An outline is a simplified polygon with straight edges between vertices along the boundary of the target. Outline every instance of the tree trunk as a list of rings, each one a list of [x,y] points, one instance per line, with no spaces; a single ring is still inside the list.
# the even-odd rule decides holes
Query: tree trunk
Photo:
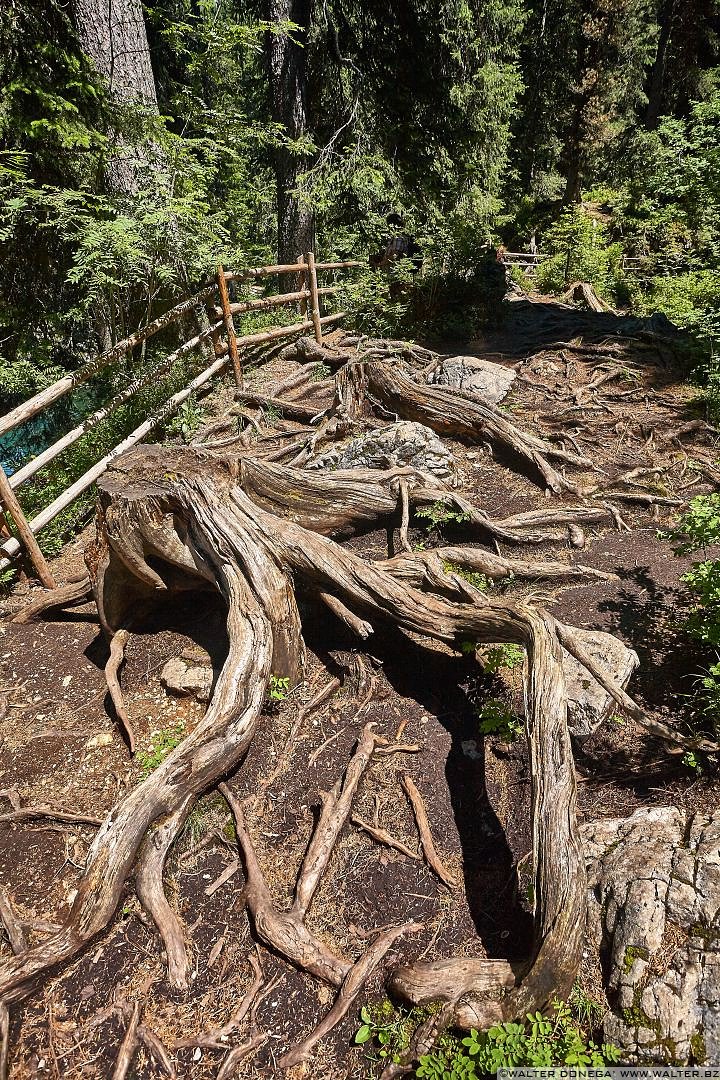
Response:
[[[285,138],[294,141],[305,137],[308,128],[306,75],[307,67],[307,41],[311,11],[311,0],[268,0],[268,20],[273,24],[293,23],[298,28],[289,32],[268,32],[266,43],[272,119],[282,126]],[[281,264],[293,262],[302,254],[315,248],[313,209],[303,203],[296,191],[308,160],[286,146],[278,146],[275,152],[278,233],[277,244],[278,259]]]
[[[107,82],[110,99],[116,105],[133,105],[144,109],[156,117],[158,113],[158,104],[142,7],[139,0],[72,0],[73,15],[82,47]],[[132,196],[138,192],[138,164],[148,161],[145,153],[126,143],[120,134],[110,132],[112,150],[105,166],[105,177],[108,190],[114,194]]]
[[[673,21],[675,17],[675,0],[668,0],[663,6],[659,15],[660,31],[656,53],[647,83],[647,92],[648,102],[645,115],[645,127],[649,130],[656,130],[662,110],[664,99],[666,66],[671,37]]]

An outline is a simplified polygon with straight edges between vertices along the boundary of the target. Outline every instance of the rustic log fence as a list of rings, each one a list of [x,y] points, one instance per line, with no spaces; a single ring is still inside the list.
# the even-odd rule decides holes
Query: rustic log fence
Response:
[[[202,309],[210,316],[210,324],[129,383],[118,394],[10,476],[0,466],[0,525],[12,520],[18,537],[14,537],[7,528],[0,529],[0,571],[7,569],[19,555],[26,554],[45,588],[55,588],[54,578],[35,537],[99,478],[113,460],[137,443],[176,412],[191,396],[231,366],[238,388],[243,386],[241,351],[311,330],[320,345],[323,341],[323,327],[343,318],[344,312],[321,316],[320,298],[338,292],[340,285],[318,287],[318,271],[339,271],[363,265],[359,261],[316,262],[314,252],[307,252],[294,263],[227,271],[220,265],[215,282],[156,318],[74,372],[68,374],[0,418],[0,438],[46,411],[51,406],[167,327],[180,322]],[[138,392],[171,372],[176,362],[205,344],[214,346],[214,361],[167,401],[32,519],[28,520],[14,492]],[[295,291],[232,303],[227,283],[294,274],[302,286]],[[298,304],[301,321],[258,332],[238,336],[233,316]]]
[[[510,266],[517,266],[531,277],[547,256],[541,252],[514,252],[501,250],[499,257],[500,261]],[[638,257],[623,255],[621,262],[622,269],[625,273],[642,274],[646,260]]]

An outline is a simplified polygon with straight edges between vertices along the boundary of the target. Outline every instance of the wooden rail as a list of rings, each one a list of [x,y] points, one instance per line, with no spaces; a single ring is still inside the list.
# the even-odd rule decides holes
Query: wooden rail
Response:
[[[513,252],[501,250],[498,257],[501,262],[522,267],[529,272],[537,268],[547,256],[543,253],[537,252]],[[621,261],[622,269],[628,273],[641,273],[645,262],[643,258],[639,257],[623,255]]]
[[[180,322],[196,312],[207,312],[217,320],[159,360],[158,364],[134,379],[115,396],[10,476],[0,467],[0,518],[13,521],[19,538],[12,536],[0,544],[0,570],[4,570],[25,550],[43,585],[54,588],[54,579],[35,537],[98,479],[114,459],[140,441],[175,412],[191,396],[231,366],[238,386],[244,385],[240,351],[312,330],[318,343],[322,343],[323,327],[344,317],[344,312],[321,317],[320,297],[338,292],[339,286],[318,287],[317,271],[343,270],[364,265],[358,261],[316,263],[312,251],[300,256],[296,263],[228,271],[219,265],[215,282],[185,300],[82,366],[0,417],[0,437],[37,416],[62,398],[167,327]],[[138,392],[170,372],[177,361],[208,341],[214,343],[215,361],[165,403],[29,522],[14,492],[115,411]],[[231,302],[227,284],[291,272],[299,278],[301,289],[246,301]],[[289,305],[298,304],[302,321],[244,335],[237,333],[233,316]]]

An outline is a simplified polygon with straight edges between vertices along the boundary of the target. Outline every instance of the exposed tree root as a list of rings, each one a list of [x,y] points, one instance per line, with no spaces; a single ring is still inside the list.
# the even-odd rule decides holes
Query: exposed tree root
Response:
[[[24,607],[12,617],[11,621],[20,624],[27,623],[47,613],[67,607],[79,606],[93,601],[93,592],[90,578],[85,574],[75,581],[71,581],[66,585],[44,593]]]
[[[282,1057],[279,1062],[281,1068],[290,1068],[308,1058],[314,1046],[338,1024],[350,1009],[366,982],[397,939],[404,934],[422,929],[422,924],[407,923],[381,933],[366,952],[352,967],[343,981],[335,1003],[328,1014],[305,1040]]]
[[[261,871],[238,798],[223,780],[239,768],[257,725],[271,675],[299,680],[305,655],[295,591],[318,598],[362,640],[381,623],[453,646],[468,638],[481,643],[515,642],[526,650],[525,711],[532,783],[534,894],[534,946],[524,963],[466,957],[402,964],[392,972],[388,985],[407,1002],[446,1001],[442,1022],[482,1028],[544,1007],[570,991],[580,961],[586,906],[585,869],[577,831],[575,773],[568,729],[562,650],[568,651],[635,721],[667,741],[717,751],[709,740],[685,740],[672,729],[649,719],[584,648],[571,627],[561,625],[547,612],[506,596],[487,597],[455,568],[501,579],[592,581],[613,580],[613,575],[570,563],[516,559],[461,545],[413,553],[407,539],[412,509],[439,502],[459,514],[470,533],[511,544],[538,543],[557,535],[579,545],[584,526],[624,520],[611,502],[554,507],[493,521],[486,513],[430,476],[411,468],[339,470],[330,474],[275,462],[241,447],[233,457],[203,448],[141,447],[115,461],[99,484],[98,540],[87,556],[101,625],[112,641],[107,682],[121,722],[127,721],[117,676],[129,622],[139,620],[174,592],[217,589],[226,603],[229,652],[204,719],[141,784],[121,798],[98,830],[66,923],[0,966],[0,1019],[7,1032],[7,1007],[28,997],[38,980],[75,958],[109,923],[134,866],[138,895],[152,916],[166,948],[169,982],[178,989],[187,986],[187,956],[182,926],[165,897],[162,880],[165,858],[196,797],[218,785],[232,810],[246,878],[245,898],[257,937],[289,962],[340,990],[334,1006],[311,1035],[282,1059],[285,1067],[303,1060],[345,1013],[398,936],[414,926],[386,927],[357,962],[337,955],[307,928],[305,919],[342,830],[350,819],[377,838],[404,850],[385,830],[352,816],[353,799],[375,753],[418,748],[386,745],[366,724],[342,780],[327,794],[298,874],[291,910],[277,910]],[[578,486],[555,467],[591,470],[591,460],[520,430],[504,413],[461,391],[426,384],[421,377],[434,355],[400,343],[371,343],[361,356],[345,343],[343,352],[298,343],[292,355],[336,368],[334,402],[315,434],[304,433],[288,448],[295,462],[305,463],[319,443],[364,424],[399,416],[425,423],[438,433],[495,446],[554,493],[578,492]],[[399,525],[404,554],[372,563],[335,541],[383,522]],[[138,1004],[132,1007],[114,1075],[124,1077],[141,1040],[169,1076],[172,1064],[144,1030]],[[251,958],[255,981],[226,1027],[199,1036],[192,1044],[220,1050],[257,1003],[263,984],[261,964]],[[456,883],[435,852],[420,791],[404,777],[428,865],[448,886]],[[252,1023],[249,1040],[229,1051],[217,1075],[224,1079],[265,1040]],[[14,807],[0,822],[40,816],[98,824],[94,819],[41,807]],[[287,749],[289,754],[303,719],[338,687],[332,679],[298,716]],[[439,1029],[428,1024],[412,1043],[416,1056]],[[310,408],[282,398],[280,406],[309,420]],[[282,393],[307,383],[300,377],[286,380]],[[76,603],[87,597],[87,585],[77,582]],[[647,495],[612,491],[613,499]],[[33,615],[56,605],[35,603]]]
[[[141,1009],[139,1000],[134,1002],[131,1014],[116,1060],[111,1080],[125,1080],[131,1067],[136,1052],[140,1044],[138,1029],[140,1022]]]
[[[105,667],[105,676],[108,689],[118,718],[126,734],[131,754],[135,752],[135,739],[134,730],[126,709],[122,692],[119,681],[119,670],[124,662],[126,646],[130,636],[129,631],[125,629],[120,629],[113,635],[110,645],[110,655]]]
[[[176,989],[188,989],[188,959],[182,926],[178,917],[168,902],[163,887],[163,872],[169,849],[184,825],[196,798],[191,795],[163,822],[148,835],[140,852],[135,879],[138,898],[152,918],[163,942],[167,958],[168,983]]]
[[[449,887],[454,887],[457,883],[454,877],[444,866],[435,849],[425,806],[419,791],[410,776],[406,774],[402,777],[402,784],[411,804],[420,837],[421,845],[428,865],[443,883]]]

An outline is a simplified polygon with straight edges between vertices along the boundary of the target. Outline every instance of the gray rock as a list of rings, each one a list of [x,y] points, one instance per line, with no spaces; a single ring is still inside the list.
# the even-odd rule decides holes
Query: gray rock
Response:
[[[641,1063],[715,1063],[720,1061],[720,813],[693,815],[687,823],[685,814],[673,806],[638,810],[628,819],[595,821],[581,826],[588,867],[589,907],[588,938],[604,954],[608,994],[614,1010],[604,1019],[604,1037],[623,1049],[623,1061]]]
[[[563,663],[568,695],[568,723],[571,733],[581,740],[593,733],[615,707],[613,699],[568,652],[563,652]],[[599,631],[577,629],[575,632],[587,651],[624,690],[640,661],[635,651],[628,648],[615,636]]]
[[[205,651],[198,648],[185,650],[181,656],[172,658],[164,665],[160,676],[161,682],[168,693],[183,697],[192,697],[201,702],[208,702],[211,696],[215,675],[209,655]]]
[[[491,404],[495,404],[503,399],[509,391],[516,378],[516,372],[500,364],[469,356],[457,356],[444,359],[439,366],[428,375],[428,384],[441,385],[464,390],[476,395]]]
[[[411,467],[445,482],[455,479],[455,465],[453,456],[433,431],[424,425],[409,421],[401,421],[390,426],[369,431],[344,442],[337,443],[304,466],[309,469],[347,469],[360,468],[385,470],[397,467]]]

